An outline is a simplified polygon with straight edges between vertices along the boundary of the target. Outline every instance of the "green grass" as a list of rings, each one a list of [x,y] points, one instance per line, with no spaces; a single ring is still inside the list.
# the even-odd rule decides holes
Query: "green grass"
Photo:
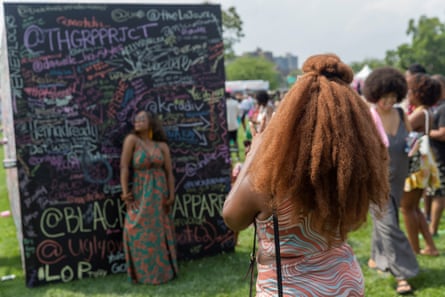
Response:
[[[44,297],[77,297],[90,296],[94,297],[113,296],[123,296],[127,297],[150,296],[168,297],[181,296],[199,297],[216,296],[244,297],[248,295],[249,287],[248,280],[244,278],[247,270],[252,241],[253,232],[252,227],[240,233],[239,242],[234,253],[227,253],[192,261],[180,261],[179,265],[180,273],[177,279],[168,283],[158,286],[142,285],[133,285],[128,282],[125,274],[113,275],[95,279],[87,279],[65,283],[52,284],[30,289],[25,286],[25,280],[21,265],[19,247],[16,236],[16,232],[12,217],[0,218],[0,276],[12,274],[18,276],[13,280],[0,282],[0,297],[23,297],[27,296]],[[415,296],[420,297],[436,297],[445,296],[445,222],[444,217],[440,227],[442,233],[435,243],[443,254],[439,257],[434,258],[422,256],[417,256],[422,272],[410,281],[416,289]],[[353,248],[360,263],[365,277],[366,296],[384,297],[395,296],[395,279],[388,275],[381,275],[372,270],[368,269],[366,264],[370,254],[370,237],[372,224],[370,220],[362,228],[350,235],[349,242]],[[0,171],[0,211],[9,210],[9,204],[6,186],[5,171],[1,166]],[[3,161],[3,150],[0,149],[0,161]],[[242,140],[240,144],[241,156],[243,156]],[[241,128],[240,136],[241,140],[244,134]]]

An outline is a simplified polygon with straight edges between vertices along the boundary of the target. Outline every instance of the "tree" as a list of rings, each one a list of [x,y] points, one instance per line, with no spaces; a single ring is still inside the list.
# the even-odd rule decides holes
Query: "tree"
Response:
[[[276,89],[279,85],[279,79],[280,75],[276,68],[275,64],[262,57],[243,56],[235,59],[231,62],[226,65],[226,80],[264,80],[269,81],[270,89]]]
[[[228,10],[222,10],[222,22],[223,30],[224,48],[225,58],[229,60],[234,58],[235,54],[233,48],[234,44],[240,41],[244,34],[242,28],[243,23],[234,6],[228,8]]]
[[[372,69],[373,69],[387,65],[385,61],[374,58],[370,58],[366,59],[361,62],[352,62],[350,65],[350,66],[354,72],[355,73],[359,72],[365,65],[367,65]]]
[[[445,26],[437,17],[429,18],[425,16],[421,16],[417,23],[411,18],[409,22],[406,34],[411,37],[411,43],[405,43],[401,45],[395,50],[391,51],[387,51],[385,61],[387,64],[395,66],[402,69],[406,69],[413,63],[420,63],[426,68],[429,73],[445,73]]]
[[[296,81],[298,77],[299,76],[303,74],[303,71],[300,69],[295,69],[291,71],[290,72],[287,76],[282,78],[282,82],[283,81],[285,82],[281,84],[287,88],[290,88]]]

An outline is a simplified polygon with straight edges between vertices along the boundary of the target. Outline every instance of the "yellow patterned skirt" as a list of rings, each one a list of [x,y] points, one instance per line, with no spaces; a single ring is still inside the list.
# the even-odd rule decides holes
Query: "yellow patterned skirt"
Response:
[[[410,170],[409,176],[405,179],[404,191],[409,192],[415,189],[421,189],[430,188],[434,191],[440,187],[440,180],[439,173],[436,162],[431,162],[430,156],[421,154],[418,151],[415,155],[410,158]]]

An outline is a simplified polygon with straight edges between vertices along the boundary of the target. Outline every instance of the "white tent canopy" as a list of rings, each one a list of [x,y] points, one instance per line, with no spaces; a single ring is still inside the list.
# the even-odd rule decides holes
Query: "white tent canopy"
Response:
[[[260,80],[241,80],[237,81],[226,81],[225,84],[226,90],[232,92],[240,92],[251,91],[268,90],[269,88],[269,83],[268,81]]]
[[[365,80],[367,77],[372,71],[372,70],[366,63],[361,70],[357,73],[355,74],[354,79],[355,80]]]
[[[351,84],[352,87],[361,95],[362,90],[364,82],[369,75],[372,71],[372,70],[366,63],[361,70],[354,75],[353,81]]]

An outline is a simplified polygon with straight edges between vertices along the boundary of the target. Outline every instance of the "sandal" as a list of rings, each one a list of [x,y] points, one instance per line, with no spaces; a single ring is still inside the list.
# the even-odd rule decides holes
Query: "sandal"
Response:
[[[397,284],[396,292],[401,295],[409,294],[413,292],[413,290],[410,284],[405,280],[399,280]]]
[[[425,256],[429,256],[436,257],[440,255],[438,250],[431,251],[430,249],[422,249],[421,251],[420,249],[420,254]]]

